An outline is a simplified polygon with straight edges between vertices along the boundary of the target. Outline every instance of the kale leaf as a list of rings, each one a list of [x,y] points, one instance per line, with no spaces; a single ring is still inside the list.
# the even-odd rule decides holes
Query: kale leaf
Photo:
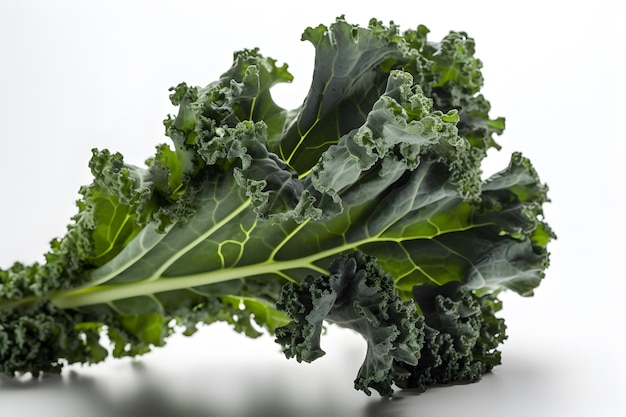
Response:
[[[401,33],[396,25],[372,20],[367,28],[349,24],[341,16],[333,25],[306,29],[302,38],[314,44],[316,53],[311,89],[299,108],[288,110],[276,105],[271,94],[272,85],[293,80],[287,69],[254,49],[236,52],[232,67],[207,87],[191,87],[183,83],[171,89],[171,100],[179,112],[165,120],[165,131],[172,143],[159,145],[144,167],[127,164],[119,153],[94,149],[90,165],[94,181],[81,188],[78,210],[64,236],[53,241],[43,263],[17,264],[0,272],[0,372],[12,375],[60,371],[64,363],[96,363],[111,355],[115,357],[140,355],[165,344],[167,337],[181,327],[186,335],[194,333],[199,325],[225,320],[238,331],[255,338],[263,330],[274,334],[288,356],[309,362],[324,354],[319,339],[325,322],[356,330],[367,341],[367,355],[355,381],[355,388],[390,396],[394,386],[419,388],[462,380],[474,381],[501,361],[497,348],[506,336],[497,295],[507,289],[528,297],[539,284],[548,265],[547,243],[556,236],[543,220],[542,205],[548,201],[546,188],[526,157],[514,152],[509,167],[483,181],[481,163],[490,148],[499,148],[493,136],[504,131],[504,118],[489,118],[490,103],[480,94],[482,64],[474,55],[474,41],[463,32],[452,32],[439,42],[429,42],[424,25]],[[103,345],[102,333],[112,345]]]

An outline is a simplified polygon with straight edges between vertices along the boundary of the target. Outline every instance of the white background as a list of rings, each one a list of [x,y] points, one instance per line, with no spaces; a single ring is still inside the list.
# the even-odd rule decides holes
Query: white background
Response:
[[[289,64],[295,83],[275,88],[278,102],[289,109],[301,104],[312,74],[313,46],[299,40],[305,27],[329,23],[343,13],[349,22],[365,25],[371,17],[398,23],[403,30],[424,24],[431,29],[431,40],[438,40],[450,30],[463,30],[475,38],[486,81],[483,91],[492,104],[492,116],[506,116],[508,128],[499,140],[504,150],[489,157],[488,173],[504,167],[512,151],[519,150],[529,157],[551,190],[545,216],[560,238],[551,244],[552,262],[545,281],[531,299],[506,294],[503,315],[507,320],[510,338],[503,347],[503,364],[476,384],[431,389],[422,395],[400,391],[390,402],[352,390],[353,380],[364,353],[364,343],[355,335],[332,327],[324,342],[328,355],[310,366],[285,359],[269,336],[251,341],[220,325],[209,327],[190,338],[174,338],[171,343],[139,360],[118,360],[91,367],[72,367],[60,378],[48,378],[42,382],[0,380],[0,413],[4,416],[227,416],[231,415],[318,416],[601,416],[625,416],[625,313],[624,192],[624,56],[626,52],[624,31],[617,28],[626,18],[621,1],[527,1],[523,2],[451,1],[249,1],[227,2],[195,1],[0,1],[0,267],[40,260],[51,238],[62,235],[73,213],[78,187],[90,181],[87,165],[93,146],[122,152],[128,162],[139,164],[154,153],[154,146],[166,140],[161,122],[173,109],[168,102],[168,88],[182,81],[192,85],[207,85],[230,67],[233,51],[258,46],[263,54]]]

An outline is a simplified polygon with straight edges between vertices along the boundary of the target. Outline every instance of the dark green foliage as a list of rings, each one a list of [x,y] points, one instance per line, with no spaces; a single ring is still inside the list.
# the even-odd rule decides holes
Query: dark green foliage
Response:
[[[368,353],[354,383],[357,389],[391,395],[393,385],[418,388],[461,380],[473,381],[500,362],[497,347],[505,338],[497,294],[508,289],[528,297],[541,282],[548,264],[547,244],[555,236],[543,219],[542,205],[547,202],[547,189],[528,160],[515,152],[508,167],[484,181],[480,165],[489,148],[499,148],[493,136],[504,131],[504,119],[489,117],[490,104],[480,93],[482,64],[474,55],[474,41],[464,33],[452,32],[439,42],[429,42],[425,26],[403,32],[395,25],[372,20],[367,28],[355,26],[340,18],[332,25],[306,29],[302,39],[314,43],[316,54],[312,86],[299,109],[285,110],[272,101],[271,86],[293,80],[286,67],[252,49],[235,53],[233,65],[219,79],[203,88],[179,83],[169,96],[179,113],[164,120],[165,133],[172,142],[160,145],[142,168],[127,164],[120,153],[94,149],[90,165],[94,181],[81,188],[77,212],[63,237],[53,240],[43,263],[27,266],[18,263],[0,273],[0,371],[9,374],[58,372],[65,363],[96,363],[111,355],[115,357],[141,355],[160,345],[177,329],[192,335],[199,325],[223,320],[250,337],[274,331],[287,356],[310,362],[323,354],[319,337],[324,321],[357,330],[367,342]]]

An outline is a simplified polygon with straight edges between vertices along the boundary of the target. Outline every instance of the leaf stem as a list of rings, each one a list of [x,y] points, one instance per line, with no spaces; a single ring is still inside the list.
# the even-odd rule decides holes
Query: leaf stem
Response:
[[[285,270],[304,267],[320,273],[326,273],[328,271],[312,263],[320,257],[316,254],[310,257],[287,261],[273,262],[267,262],[233,268],[220,269],[203,273],[174,277],[161,277],[155,280],[145,280],[131,283],[110,285],[105,285],[83,289],[69,293],[58,294],[50,296],[50,301],[59,308],[76,308],[81,306],[112,302],[116,300],[163,292],[190,288],[258,275],[270,274]]]

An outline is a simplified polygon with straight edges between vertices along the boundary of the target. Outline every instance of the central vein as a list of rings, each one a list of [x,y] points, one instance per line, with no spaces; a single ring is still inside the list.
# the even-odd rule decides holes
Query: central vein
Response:
[[[317,260],[323,258],[319,253],[311,256],[287,261],[269,261],[262,263],[232,268],[221,269],[197,274],[166,278],[161,277],[155,280],[145,280],[127,284],[105,285],[83,289],[75,292],[51,298],[52,303],[61,308],[73,308],[88,305],[111,302],[116,300],[163,292],[183,289],[211,284],[258,275],[269,274],[296,268],[305,268],[322,273],[328,272],[313,263]]]

